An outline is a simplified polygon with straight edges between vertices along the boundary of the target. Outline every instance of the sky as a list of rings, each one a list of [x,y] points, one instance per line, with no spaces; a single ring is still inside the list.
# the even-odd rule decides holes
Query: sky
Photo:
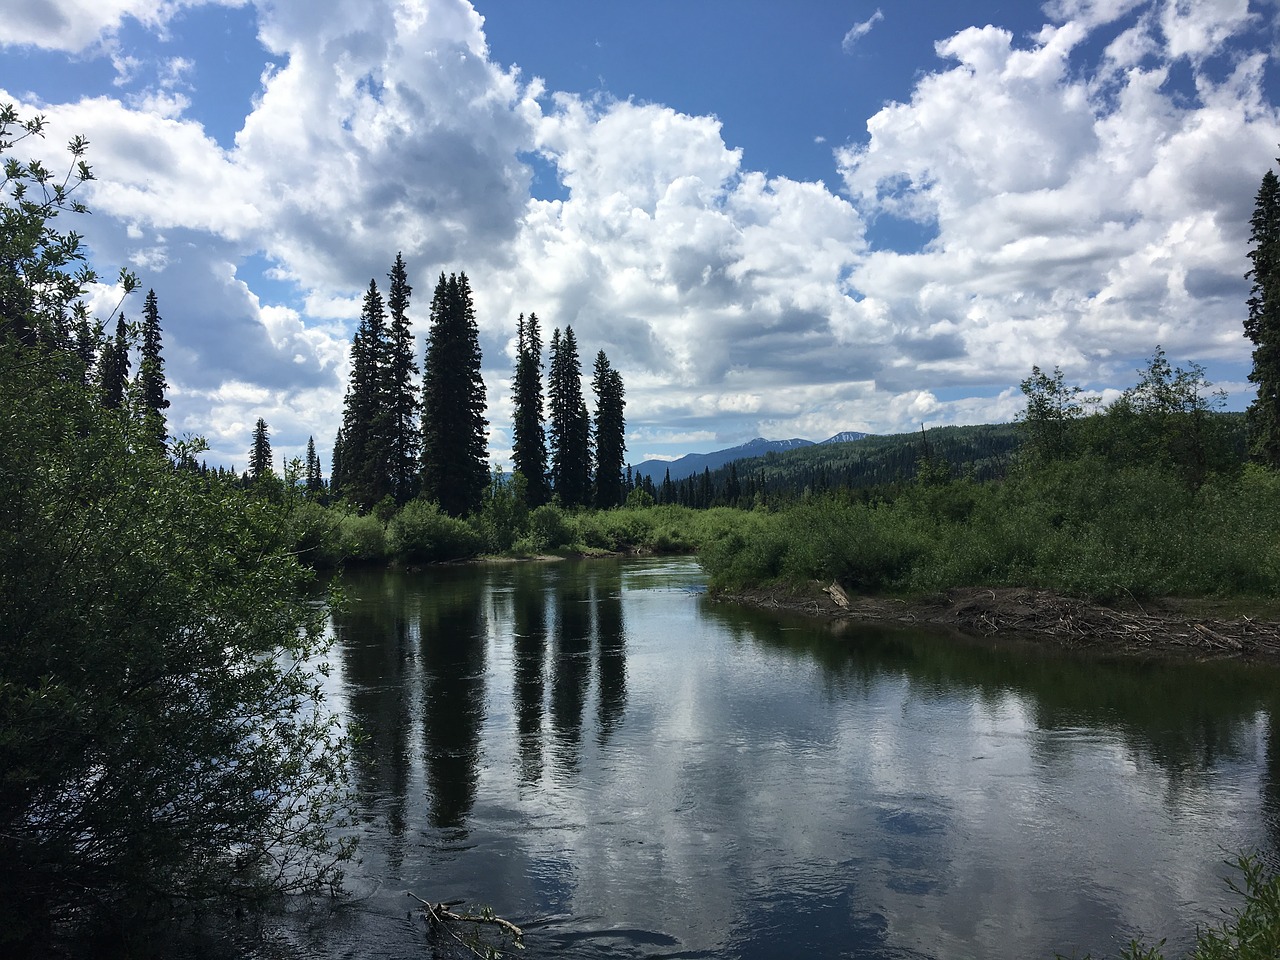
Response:
[[[349,371],[348,348],[370,278],[383,288],[397,252],[407,263],[421,355],[431,293],[440,274],[466,271],[475,294],[489,407],[491,460],[508,467],[516,316],[535,311],[544,329],[574,327],[586,376],[602,349],[626,384],[630,462],[729,447],[755,437],[822,439],[845,430],[886,433],[1013,419],[1023,406],[1019,385],[1035,364],[1108,399],[1130,385],[1158,345],[1175,365],[1200,364],[1234,410],[1250,402],[1250,344],[1243,338],[1249,222],[1259,182],[1280,152],[1280,0],[878,0],[601,3],[576,0],[0,0],[0,100],[48,120],[44,142],[23,141],[20,156],[63,162],[67,140],[85,135],[96,180],[83,191],[92,215],[58,223],[82,233],[103,278],[132,268],[161,305],[171,434],[204,436],[210,463],[245,468],[256,418],[268,421],[277,457],[300,456],[312,435],[326,469]],[[104,282],[89,293],[103,316],[120,296]],[[123,310],[136,319],[143,298],[135,293]]]

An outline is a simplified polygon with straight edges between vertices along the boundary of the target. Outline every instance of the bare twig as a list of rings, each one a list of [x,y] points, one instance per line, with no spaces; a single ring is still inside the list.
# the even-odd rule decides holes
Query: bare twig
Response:
[[[450,908],[463,904],[465,900],[455,900],[433,903],[423,899],[410,891],[407,895],[422,905],[427,918],[433,929],[443,929],[462,946],[478,957],[492,956],[494,952],[482,953],[475,942],[460,936],[450,923],[466,923],[478,925],[491,925],[497,927],[510,936],[515,949],[523,949],[523,932],[520,927],[503,918],[486,911],[480,914],[461,914],[453,912]]]

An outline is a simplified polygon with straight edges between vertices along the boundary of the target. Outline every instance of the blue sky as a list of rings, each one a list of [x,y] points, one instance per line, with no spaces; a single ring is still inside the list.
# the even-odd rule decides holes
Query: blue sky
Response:
[[[98,176],[82,229],[104,276],[130,265],[160,297],[175,432],[205,435],[212,461],[243,466],[257,416],[267,419],[278,454],[299,454],[312,434],[326,462],[340,413],[349,344],[364,287],[404,252],[422,330],[432,285],[441,271],[466,270],[477,295],[495,462],[508,459],[511,350],[517,313],[536,311],[546,328],[573,324],[587,361],[602,348],[625,377],[631,461],[729,446],[757,436],[820,439],[843,430],[886,432],[1012,419],[1031,365],[1062,366],[1069,380],[1110,398],[1160,343],[1175,363],[1201,362],[1237,410],[1248,402],[1248,345],[1241,335],[1249,215],[1259,179],[1280,151],[1276,0],[1052,0],[1048,2],[642,3],[427,0],[183,0],[56,0],[34,5],[1,1],[0,96],[50,120],[43,156],[83,132]]]

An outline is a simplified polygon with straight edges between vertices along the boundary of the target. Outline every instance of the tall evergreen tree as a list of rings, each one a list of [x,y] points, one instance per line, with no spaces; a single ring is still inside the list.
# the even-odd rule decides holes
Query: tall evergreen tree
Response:
[[[167,425],[163,411],[171,405],[164,395],[168,385],[165,379],[162,353],[160,318],[155,290],[150,289],[145,299],[143,312],[141,352],[138,373],[138,379],[141,408],[140,412],[144,426],[144,434],[153,440],[162,449],[167,442]]]
[[[387,383],[389,409],[390,473],[391,487],[397,503],[406,503],[416,491],[419,468],[421,433],[419,425],[418,374],[414,336],[407,316],[412,288],[408,283],[404,261],[398,252],[389,277],[390,282],[387,305],[390,316]]]
[[[343,453],[345,446],[345,428],[340,426],[335,437],[331,460],[329,488],[332,494],[340,497],[346,485],[345,470],[345,459]]]
[[[423,494],[452,516],[462,516],[478,510],[488,482],[487,447],[486,392],[481,373],[481,354],[476,320],[469,282],[464,272],[447,278],[442,273],[433,295],[425,360],[422,396],[422,416]]]
[[[129,353],[129,345],[126,320],[122,311],[117,320],[114,338],[105,342],[99,358],[99,386],[102,405],[109,409],[119,409],[123,404],[130,366]]]
[[[263,418],[259,417],[256,422],[252,446],[249,455],[249,475],[251,482],[257,483],[266,477],[274,474],[272,462],[273,457],[267,424]]]
[[[599,350],[594,364],[592,385],[596,407],[594,426],[595,440],[595,503],[597,507],[608,508],[621,505],[625,497],[623,474],[625,462],[625,395],[621,375],[610,364],[604,350]]]
[[[99,358],[101,350],[105,347],[104,328],[100,322],[91,322],[86,313],[82,313],[74,321],[72,327],[74,332],[72,347],[78,362],[82,382],[85,386],[90,383],[95,360]]]
[[[549,501],[550,493],[547,478],[547,454],[541,374],[543,369],[541,336],[536,314],[530,313],[527,319],[521,314],[517,323],[517,354],[513,388],[514,411],[513,422],[513,462],[515,469],[525,478],[527,504],[533,508]]]
[[[394,495],[392,427],[389,381],[391,345],[387,330],[385,308],[375,280],[371,280],[363,302],[360,323],[352,340],[351,368],[340,436],[341,456],[341,475],[335,471],[334,488],[363,509],[368,510],[387,495]]]
[[[323,492],[324,485],[320,460],[316,452],[313,436],[309,436],[306,450],[305,471],[305,484],[308,495],[314,498],[320,496]]]
[[[1244,329],[1245,334],[1254,345],[1252,370],[1248,378],[1257,385],[1257,396],[1248,409],[1250,451],[1254,458],[1274,468],[1280,468],[1280,181],[1274,171],[1268,170],[1262,179],[1255,201],[1255,210],[1251,220],[1251,248],[1248,255],[1252,265],[1245,277],[1252,281]]]
[[[575,335],[571,326],[567,326],[562,336],[558,328],[553,333],[550,348],[549,404],[550,410],[551,479],[555,494],[563,506],[570,507],[587,504],[590,497],[590,421],[581,388],[581,369]]]

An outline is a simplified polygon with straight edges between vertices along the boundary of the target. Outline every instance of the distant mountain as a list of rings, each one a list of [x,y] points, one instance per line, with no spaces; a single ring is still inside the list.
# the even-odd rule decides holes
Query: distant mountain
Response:
[[[816,445],[811,441],[797,438],[773,441],[762,438],[756,438],[744,444],[705,454],[689,454],[672,461],[648,460],[632,466],[633,476],[648,475],[655,484],[660,484],[669,469],[672,481],[678,481],[709,469],[713,471],[734,461],[749,458],[759,457],[771,452],[792,450]]]
[[[853,442],[864,439],[872,435],[867,433],[855,431],[844,431],[818,443],[818,445]]]

